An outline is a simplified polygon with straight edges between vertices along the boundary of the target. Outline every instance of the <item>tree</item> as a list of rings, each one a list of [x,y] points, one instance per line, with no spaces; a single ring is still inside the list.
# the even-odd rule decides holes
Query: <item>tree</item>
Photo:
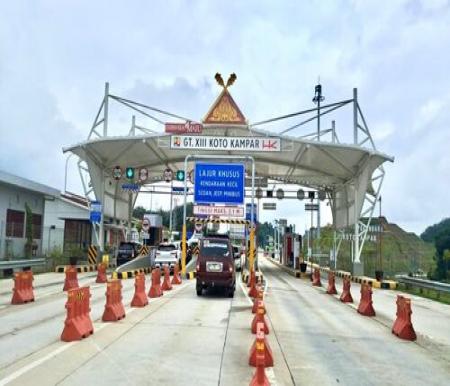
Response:
[[[421,238],[426,241],[433,242],[436,248],[436,253],[435,257],[436,265],[436,269],[432,277],[437,280],[447,279],[450,268],[450,255],[448,251],[450,250],[450,218],[446,218],[437,224],[430,226],[422,233]]]
[[[147,213],[147,211],[144,207],[140,206],[138,206],[133,209],[133,214],[132,216],[137,219],[142,220],[145,213]]]

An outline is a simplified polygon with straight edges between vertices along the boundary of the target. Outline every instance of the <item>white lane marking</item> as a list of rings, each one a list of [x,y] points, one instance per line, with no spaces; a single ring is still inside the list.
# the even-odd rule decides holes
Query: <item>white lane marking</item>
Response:
[[[276,386],[277,384],[275,375],[273,369],[273,367],[267,367],[266,369],[265,367],[266,375],[267,377],[271,386]]]
[[[239,280],[239,283],[242,290],[245,296],[250,304],[251,305],[253,305],[253,301],[250,298],[248,294],[243,285],[243,284],[242,280]]]
[[[6,385],[22,375],[45,362],[50,359],[63,352],[78,342],[71,342],[51,352],[45,356],[23,367],[15,372],[4,378],[0,380],[0,386]]]
[[[74,345],[83,341],[75,341],[67,343],[63,346],[56,349],[45,356],[23,367],[6,377],[7,378],[0,379],[0,386],[4,386],[31,370],[52,358],[68,349]],[[113,325],[113,323],[106,323],[96,327],[94,332],[99,331],[108,326]],[[128,315],[139,308],[135,308],[127,307],[126,310],[126,314]],[[178,286],[173,289],[177,291],[182,286]]]

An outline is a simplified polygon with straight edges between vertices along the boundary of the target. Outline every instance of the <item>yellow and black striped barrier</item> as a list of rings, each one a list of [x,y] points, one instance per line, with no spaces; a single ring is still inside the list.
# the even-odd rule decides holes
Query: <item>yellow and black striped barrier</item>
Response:
[[[194,271],[190,271],[192,272],[187,272],[186,275],[186,279],[191,280],[195,278],[196,278],[196,272]]]
[[[149,251],[149,247],[146,245],[144,245],[140,247],[139,253],[140,255],[144,256],[148,255]]]
[[[91,272],[97,271],[97,265],[77,265],[76,268],[78,273],[82,273]],[[66,269],[67,266],[63,265],[60,265],[56,266],[55,271],[57,273],[64,273]],[[107,268],[111,269],[116,268],[116,264],[109,264],[108,263]]]
[[[249,220],[241,219],[236,219],[232,218],[228,219],[206,218],[188,217],[187,217],[186,220],[192,222],[204,224],[208,223],[223,224],[231,224],[250,225],[250,221]]]
[[[135,277],[137,274],[142,273],[146,274],[151,272],[153,270],[149,267],[145,267],[147,268],[140,268],[136,270],[123,272],[112,272],[112,279],[127,279]]]
[[[88,249],[88,263],[91,265],[95,265],[97,262],[98,251],[96,246],[94,245],[90,245]]]

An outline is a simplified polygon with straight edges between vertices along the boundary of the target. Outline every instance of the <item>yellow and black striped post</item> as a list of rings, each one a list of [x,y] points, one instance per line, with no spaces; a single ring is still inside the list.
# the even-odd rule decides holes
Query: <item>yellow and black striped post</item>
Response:
[[[139,254],[145,256],[148,254],[149,250],[149,249],[147,245],[143,245],[140,249]]]
[[[254,227],[250,229],[250,238],[249,257],[249,272],[251,273],[254,269],[254,263],[256,254],[255,253],[255,229]]]
[[[88,249],[88,264],[92,265],[96,265],[98,253],[97,248],[95,245],[90,245]]]

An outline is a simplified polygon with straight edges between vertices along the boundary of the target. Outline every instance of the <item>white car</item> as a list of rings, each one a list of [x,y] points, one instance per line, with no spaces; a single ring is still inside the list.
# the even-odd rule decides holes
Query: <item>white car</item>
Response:
[[[175,264],[180,263],[181,254],[180,243],[161,243],[157,248],[155,256],[154,266],[157,267],[162,268],[164,264],[168,265],[171,271],[173,271]]]

